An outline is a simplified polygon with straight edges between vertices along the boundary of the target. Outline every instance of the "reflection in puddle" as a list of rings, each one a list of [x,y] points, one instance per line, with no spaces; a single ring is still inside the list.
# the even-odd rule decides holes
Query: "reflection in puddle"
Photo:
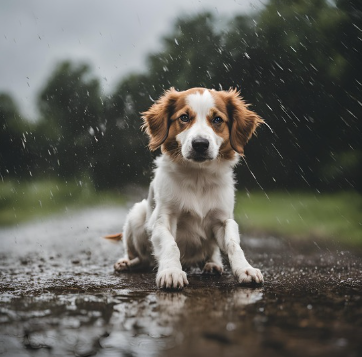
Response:
[[[171,317],[174,316],[176,317],[181,311],[184,308],[187,298],[183,293],[179,292],[171,292],[171,293],[160,291],[155,294],[157,304],[158,304],[161,313]]]
[[[260,300],[263,295],[261,289],[239,288],[225,291],[216,289],[207,288],[203,290],[193,290],[181,292],[148,291],[148,292],[124,290],[119,290],[112,293],[92,295],[84,294],[72,294],[60,295],[48,294],[36,297],[2,298],[1,319],[4,324],[0,336],[2,343],[2,353],[19,354],[25,350],[42,350],[42,355],[49,356],[58,354],[63,356],[75,354],[81,356],[98,354],[97,356],[117,354],[144,355],[154,355],[179,345],[184,339],[184,330],[179,327],[181,320],[192,324],[196,320],[201,323],[206,310],[210,308],[224,321],[223,326],[227,325],[227,317],[225,311],[236,310]]]
[[[262,289],[238,288],[231,290],[222,290],[207,288],[203,290],[176,292],[170,292],[158,291],[150,293],[136,299],[130,294],[128,302],[125,295],[121,294],[122,303],[114,305],[114,311],[111,321],[113,328],[122,326],[127,331],[132,333],[132,337],[128,336],[125,346],[124,332],[115,332],[118,337],[120,333],[123,338],[115,338],[114,332],[111,332],[109,337],[105,339],[103,346],[108,348],[117,349],[123,348],[127,345],[134,355],[149,353],[157,355],[157,351],[168,350],[180,344],[185,338],[185,322],[191,327],[196,324],[202,324],[205,319],[205,328],[215,325],[220,327],[236,325],[232,322],[228,324],[228,316],[232,310],[231,317],[239,310],[262,299],[263,295]],[[208,321],[210,315],[219,320],[212,323]]]
[[[233,292],[233,302],[235,306],[240,307],[247,305],[253,304],[262,299],[263,295],[263,291],[261,288],[257,289],[247,288],[239,288]]]

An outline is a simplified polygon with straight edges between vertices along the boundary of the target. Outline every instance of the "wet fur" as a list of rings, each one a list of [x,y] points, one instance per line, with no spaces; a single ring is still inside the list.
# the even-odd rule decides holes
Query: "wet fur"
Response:
[[[161,147],[162,154],[155,161],[154,177],[150,186],[148,198],[134,205],[127,217],[123,232],[123,239],[126,255],[115,263],[115,270],[121,272],[137,266],[157,266],[158,270],[156,281],[157,286],[161,288],[181,288],[188,284],[186,273],[181,269],[184,267],[203,264],[205,273],[215,272],[221,274],[223,270],[220,250],[227,254],[233,274],[240,283],[262,282],[263,278],[259,269],[255,269],[248,263],[240,246],[238,227],[233,218],[234,198],[234,187],[233,168],[244,153],[244,147],[259,124],[263,122],[255,113],[250,110],[235,90],[227,91],[216,91],[199,88],[194,88],[180,93],[173,89],[169,90],[147,111],[143,113],[143,128],[150,137],[149,147],[152,151]],[[201,139],[208,142],[207,150],[196,150],[195,141]],[[185,114],[190,121],[184,122]]]

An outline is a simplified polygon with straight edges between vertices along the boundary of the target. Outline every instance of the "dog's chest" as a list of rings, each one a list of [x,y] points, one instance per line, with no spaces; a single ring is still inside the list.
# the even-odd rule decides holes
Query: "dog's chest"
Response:
[[[233,195],[233,191],[222,190],[219,185],[214,185],[207,183],[203,185],[190,184],[187,188],[185,184],[182,191],[177,191],[177,197],[174,202],[176,203],[174,207],[177,219],[177,240],[188,241],[188,244],[194,244],[199,245],[212,236],[212,226],[219,215],[219,219],[223,218],[229,215],[227,204],[230,200],[230,209],[233,205],[233,199],[227,196]]]
[[[173,183],[174,187],[172,191],[174,196],[175,209],[180,216],[185,215],[192,216],[196,220],[203,221],[210,211],[217,209],[222,210],[225,208],[225,199],[229,201],[233,202],[233,189],[224,186],[222,182],[214,180],[204,175],[198,177],[194,177],[190,179],[184,179],[179,186],[176,180]]]
[[[192,264],[206,260],[207,258],[211,256],[214,249],[215,242],[213,238],[212,223],[211,225],[210,214],[207,214],[203,219],[199,216],[192,213],[194,212],[182,212],[179,216],[177,222],[176,237],[176,241],[180,251],[181,259],[183,264]]]
[[[179,212],[178,211],[179,216],[191,216],[200,221],[204,219],[208,212],[216,206],[216,202],[214,200],[215,196],[211,195],[211,190],[207,189],[200,189],[193,187],[178,193],[178,200],[179,204],[176,208]]]

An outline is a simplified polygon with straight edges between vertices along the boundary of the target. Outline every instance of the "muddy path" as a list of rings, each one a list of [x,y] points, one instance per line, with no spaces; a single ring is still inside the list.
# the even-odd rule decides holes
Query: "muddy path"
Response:
[[[362,356],[362,260],[360,254],[313,242],[305,244],[293,243],[275,238],[243,238],[242,244],[249,260],[263,271],[266,283],[261,287],[243,287],[236,284],[228,269],[223,276],[205,276],[197,269],[188,272],[190,285],[181,292],[164,292],[155,288],[155,271],[143,271],[117,275],[113,273],[112,265],[122,252],[122,247],[99,238],[104,234],[118,231],[124,219],[125,209],[97,208],[69,214],[61,217],[0,230],[0,355],[7,356],[247,356]]]

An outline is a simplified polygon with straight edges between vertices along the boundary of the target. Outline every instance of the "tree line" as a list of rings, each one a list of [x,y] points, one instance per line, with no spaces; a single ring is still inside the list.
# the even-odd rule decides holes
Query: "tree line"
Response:
[[[140,132],[141,119],[139,113],[147,109],[164,91],[172,86],[181,91],[196,86],[219,89],[238,88],[243,97],[269,125],[259,128],[257,138],[252,139],[245,149],[245,161],[236,169],[236,177],[241,187],[272,189],[303,189],[324,190],[351,189],[362,190],[362,121],[362,7],[359,1],[339,0],[334,3],[326,0],[270,0],[263,10],[254,15],[236,15],[221,27],[218,17],[212,13],[205,13],[177,20],[170,34],[162,39],[162,51],[148,55],[147,68],[143,73],[133,73],[122,79],[111,94],[104,95],[99,81],[87,64],[67,61],[58,64],[39,94],[37,104],[40,114],[36,123],[31,123],[20,115],[16,104],[9,94],[0,93],[0,175],[3,180],[10,178],[23,179],[31,177],[58,177],[62,179],[91,180],[97,188],[120,188],[132,184],[148,184],[153,156],[147,149],[147,137]]]

